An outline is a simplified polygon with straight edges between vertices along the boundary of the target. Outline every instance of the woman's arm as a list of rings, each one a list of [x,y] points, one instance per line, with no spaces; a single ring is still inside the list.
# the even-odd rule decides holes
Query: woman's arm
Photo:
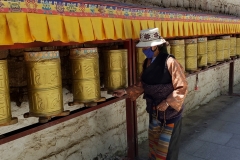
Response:
[[[174,90],[167,98],[167,99],[162,102],[158,105],[158,109],[161,111],[165,111],[166,110],[168,106],[170,106],[179,112],[182,107],[184,100],[188,91],[187,90],[187,81],[184,72],[183,68],[174,58],[170,57],[167,61],[167,65],[170,75],[171,73],[172,78],[172,82],[174,89]]]

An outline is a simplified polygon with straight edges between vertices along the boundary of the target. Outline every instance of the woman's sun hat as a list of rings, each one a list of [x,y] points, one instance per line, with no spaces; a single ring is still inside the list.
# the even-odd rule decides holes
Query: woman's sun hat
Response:
[[[157,28],[153,28],[151,29],[141,30],[140,33],[140,40],[138,44],[135,46],[140,48],[143,47],[150,47],[160,45],[167,42],[166,41],[166,40],[161,37],[159,33],[159,29]]]

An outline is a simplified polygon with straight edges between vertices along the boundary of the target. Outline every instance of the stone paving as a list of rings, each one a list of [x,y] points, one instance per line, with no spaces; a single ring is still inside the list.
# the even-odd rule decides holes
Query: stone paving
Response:
[[[207,104],[199,107],[199,109],[193,111],[189,114],[183,118],[183,122],[181,138],[181,144],[180,149],[179,156],[178,160],[240,160],[240,96],[221,95],[211,101]],[[147,160],[148,148],[148,142],[146,141],[139,145],[139,156],[138,160]],[[240,84],[234,86],[234,93],[240,94]]]

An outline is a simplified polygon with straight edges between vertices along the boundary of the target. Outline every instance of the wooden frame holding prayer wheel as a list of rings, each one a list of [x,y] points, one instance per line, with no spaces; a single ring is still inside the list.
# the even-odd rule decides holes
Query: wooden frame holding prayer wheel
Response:
[[[29,102],[29,107],[30,111],[24,114],[24,118],[33,117],[39,117],[39,122],[44,123],[48,122],[52,117],[59,116],[64,116],[69,115],[70,111],[64,111],[63,105],[62,84],[59,53],[58,51],[44,51],[42,52],[25,52],[24,57],[26,65],[27,77],[28,92]]]
[[[205,37],[201,37],[203,38],[197,38],[197,66],[200,67],[207,67],[207,38]]]
[[[185,45],[184,40],[169,40],[169,44],[171,45],[170,51],[172,55],[173,54],[177,61],[181,64],[184,69],[185,72]]]
[[[197,71],[198,67],[197,62],[197,49],[198,51],[197,44],[197,39],[186,39],[185,42],[185,62],[186,70],[192,72]]]
[[[117,50],[103,50],[101,54],[103,55],[104,63],[104,87],[107,91],[109,95],[110,94],[115,90],[125,88],[127,87],[127,49],[119,49]]]
[[[0,126],[4,126],[8,125],[15,124],[19,121],[18,120],[16,117],[12,117],[11,113],[10,96],[9,84],[8,71],[8,67],[7,60],[0,60]]]
[[[106,98],[105,97],[101,97],[100,84],[99,64],[99,60],[98,49],[96,48],[77,48],[75,49],[71,49],[70,52],[71,68],[72,76],[72,80],[73,86],[72,84],[73,96],[73,102],[69,102],[70,107],[71,106],[77,104],[83,104],[86,106],[96,106],[97,102],[101,102],[106,100]]]

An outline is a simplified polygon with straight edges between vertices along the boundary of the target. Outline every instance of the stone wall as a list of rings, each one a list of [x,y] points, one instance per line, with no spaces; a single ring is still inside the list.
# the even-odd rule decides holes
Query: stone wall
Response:
[[[152,6],[157,7],[168,8],[172,8],[180,10],[193,11],[211,13],[220,13],[230,15],[240,16],[240,1],[236,0],[112,0],[112,1],[124,3],[130,3],[145,6],[151,7]],[[110,0],[106,0],[104,1],[108,1]]]

